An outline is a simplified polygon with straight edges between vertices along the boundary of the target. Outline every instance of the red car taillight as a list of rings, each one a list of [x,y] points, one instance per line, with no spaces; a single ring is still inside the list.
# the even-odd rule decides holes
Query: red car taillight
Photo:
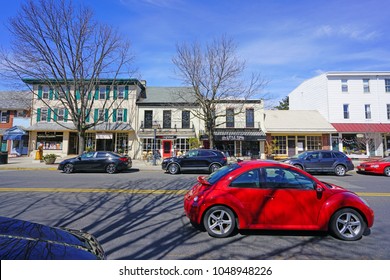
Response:
[[[128,159],[127,157],[121,157],[118,159],[122,162],[126,162],[125,163],[129,160]]]

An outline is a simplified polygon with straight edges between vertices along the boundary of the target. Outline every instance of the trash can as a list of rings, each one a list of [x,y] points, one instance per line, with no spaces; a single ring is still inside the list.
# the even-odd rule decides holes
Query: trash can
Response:
[[[0,152],[0,164],[8,164],[8,153]]]

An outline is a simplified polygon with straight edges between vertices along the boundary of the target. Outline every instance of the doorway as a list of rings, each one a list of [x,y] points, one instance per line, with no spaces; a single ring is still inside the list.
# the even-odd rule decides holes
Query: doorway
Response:
[[[162,141],[163,151],[163,158],[171,157],[172,141],[168,140],[164,140]]]
[[[96,150],[99,151],[113,151],[113,140],[111,139],[97,139],[96,142]]]

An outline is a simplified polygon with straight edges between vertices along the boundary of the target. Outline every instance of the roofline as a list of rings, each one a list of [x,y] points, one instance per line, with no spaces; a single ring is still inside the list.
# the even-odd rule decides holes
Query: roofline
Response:
[[[327,76],[390,76],[390,71],[331,71],[323,73]]]
[[[131,78],[129,79],[100,79],[96,80],[96,84],[110,85],[115,83],[116,84],[127,84],[136,85],[140,87],[140,88],[144,90],[145,86],[140,80]],[[59,83],[64,83],[65,81],[66,80],[48,79],[22,79],[23,83],[35,85],[38,84]],[[75,81],[75,79],[67,79],[66,81],[71,83]],[[84,79],[86,81],[90,81],[90,79]],[[83,80],[83,79],[79,79],[79,81]]]

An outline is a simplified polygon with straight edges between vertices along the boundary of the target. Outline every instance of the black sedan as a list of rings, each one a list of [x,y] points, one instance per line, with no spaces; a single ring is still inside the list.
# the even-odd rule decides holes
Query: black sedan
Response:
[[[0,260],[96,260],[105,259],[105,253],[101,246],[95,237],[88,233],[82,231],[64,228],[57,228],[22,220],[4,217],[0,217]]]
[[[97,151],[95,152],[87,152],[77,157],[64,160],[59,165],[57,169],[69,174],[73,172],[80,171],[104,171],[111,174],[132,168],[132,162],[131,158],[126,155],[121,155],[113,152],[103,151]]]

